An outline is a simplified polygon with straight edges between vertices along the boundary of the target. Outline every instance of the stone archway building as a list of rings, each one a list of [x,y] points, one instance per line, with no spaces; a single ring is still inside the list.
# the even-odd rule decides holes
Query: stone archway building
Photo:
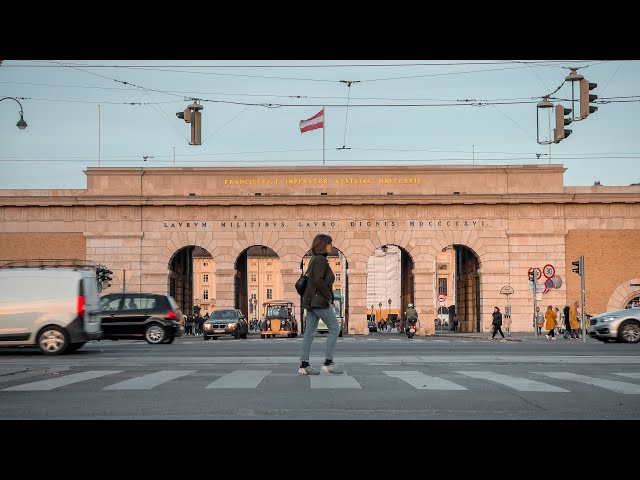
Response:
[[[422,319],[435,319],[438,305],[434,283],[437,253],[449,246],[463,246],[476,257],[477,271],[464,273],[477,279],[478,326],[468,326],[468,331],[487,331],[494,305],[507,305],[500,288],[508,284],[515,292],[509,297],[514,331],[530,331],[533,300],[527,285],[527,269],[551,264],[564,283],[543,293],[541,303],[563,307],[568,300],[580,299],[580,277],[571,272],[571,262],[584,254],[587,286],[587,312],[596,313],[610,309],[640,288],[623,286],[640,277],[640,186],[618,187],[564,187],[562,165],[475,166],[341,167],[191,168],[87,168],[87,189],[73,190],[0,190],[0,242],[3,259],[32,258],[81,258],[107,264],[114,272],[112,289],[118,290],[124,273],[129,291],[167,291],[169,261],[182,247],[199,246],[210,252],[215,261],[217,305],[233,306],[235,263],[240,253],[254,245],[265,245],[280,257],[285,296],[297,300],[294,284],[300,274],[300,263],[316,233],[330,233],[336,247],[348,258],[349,334],[368,334],[366,293],[367,259],[381,245],[397,245],[412,258],[413,299]],[[433,321],[421,322],[422,333],[434,333]]]

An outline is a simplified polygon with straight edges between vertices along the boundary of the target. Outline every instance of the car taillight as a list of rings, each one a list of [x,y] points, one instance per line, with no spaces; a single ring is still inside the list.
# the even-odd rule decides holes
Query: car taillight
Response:
[[[173,310],[169,310],[167,314],[167,318],[170,319],[174,319],[176,318],[176,314]]]
[[[77,299],[77,313],[79,317],[84,318],[84,309],[85,301],[83,296],[78,296]]]

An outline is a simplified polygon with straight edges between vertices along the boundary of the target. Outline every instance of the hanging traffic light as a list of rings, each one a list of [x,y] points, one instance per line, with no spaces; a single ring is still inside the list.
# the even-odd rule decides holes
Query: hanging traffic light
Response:
[[[569,108],[565,108],[561,105],[557,105],[555,113],[556,113],[556,127],[554,130],[554,143],[558,143],[565,138],[569,136],[572,132],[572,130],[565,129],[564,127],[572,123],[572,119],[568,118],[565,118],[565,115],[569,115],[573,110]]]
[[[595,100],[599,97],[594,94],[589,94],[589,90],[590,91],[597,87],[597,84],[588,82],[585,78],[580,81],[580,115],[581,119],[586,118],[590,114],[595,112],[599,109],[595,106],[589,104]]]
[[[188,107],[182,112],[177,112],[176,115],[178,118],[183,119],[186,123],[190,123],[191,121],[191,111]]]
[[[190,145],[201,145],[201,111],[204,108],[198,103],[199,99],[194,99],[194,102],[187,107],[183,112],[177,112],[176,115],[178,118],[182,119],[187,123],[191,123],[191,138]]]

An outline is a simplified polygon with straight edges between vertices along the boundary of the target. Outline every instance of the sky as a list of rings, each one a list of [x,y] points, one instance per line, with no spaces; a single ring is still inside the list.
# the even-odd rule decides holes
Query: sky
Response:
[[[3,60],[0,65],[0,98],[11,97],[0,101],[0,189],[86,189],[85,168],[98,166],[139,167],[204,166],[208,167],[323,166],[328,169],[336,165],[378,166],[415,165],[506,165],[561,164],[568,168],[564,175],[565,186],[591,186],[597,181],[606,186],[626,186],[640,181],[640,60],[481,60],[181,60]],[[598,111],[565,127],[573,132],[558,144],[540,144],[553,136],[556,110],[535,108],[546,94],[552,104],[571,108],[572,84],[564,80],[572,68],[597,87],[589,92],[599,97],[593,103]],[[196,99],[202,104],[202,145],[190,145],[190,125],[175,116]],[[325,107],[325,128],[301,133],[298,125]],[[27,128],[18,130],[20,102]],[[579,88],[573,92],[574,112],[579,112]]]

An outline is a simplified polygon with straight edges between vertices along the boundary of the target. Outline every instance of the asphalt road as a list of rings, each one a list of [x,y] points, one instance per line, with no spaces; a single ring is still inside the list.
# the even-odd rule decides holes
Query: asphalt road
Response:
[[[32,349],[0,349],[0,419],[399,419],[531,420],[546,419],[640,419],[640,345],[606,344],[595,341],[490,341],[478,338],[417,337],[410,339],[396,333],[338,338],[335,360],[346,372],[342,375],[299,376],[297,370],[301,338],[261,339],[253,333],[247,340],[222,339],[206,342],[200,337],[182,337],[170,345],[149,345],[142,341],[95,342],[70,355],[47,357]],[[319,335],[313,342],[311,364],[319,368],[324,357],[325,338]]]

